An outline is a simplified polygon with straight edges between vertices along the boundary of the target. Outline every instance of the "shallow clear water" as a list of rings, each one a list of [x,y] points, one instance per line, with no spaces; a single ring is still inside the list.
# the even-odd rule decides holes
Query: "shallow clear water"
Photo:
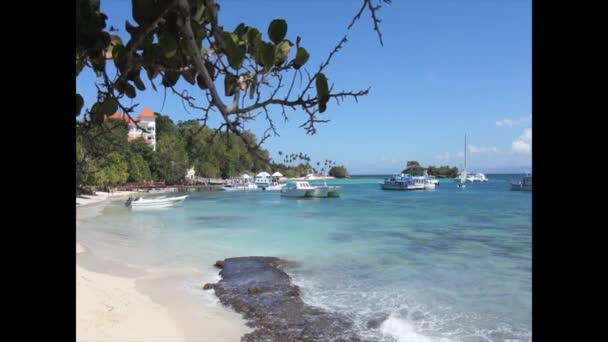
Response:
[[[510,191],[509,182],[515,175],[488,175],[490,182],[467,184],[467,189],[458,189],[452,180],[445,180],[433,191],[408,192],[379,190],[380,176],[326,182],[342,186],[341,199],[296,199],[280,197],[278,192],[194,192],[180,207],[132,212],[117,201],[105,208],[103,215],[83,222],[78,231],[78,238],[98,256],[149,269],[192,267],[217,273],[211,266],[215,260],[231,257],[255,255],[274,256],[296,261],[298,266],[288,270],[301,288],[306,302],[345,314],[354,319],[363,336],[389,341],[529,341],[531,337],[531,193]],[[366,327],[369,319],[389,317],[377,330]]]

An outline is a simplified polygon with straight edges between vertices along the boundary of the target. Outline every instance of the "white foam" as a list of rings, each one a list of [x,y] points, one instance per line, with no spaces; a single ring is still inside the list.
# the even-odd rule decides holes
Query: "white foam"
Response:
[[[444,338],[436,339],[416,332],[415,327],[411,323],[404,319],[392,313],[380,326],[380,330],[383,334],[394,338],[399,342],[448,342],[451,340]]]

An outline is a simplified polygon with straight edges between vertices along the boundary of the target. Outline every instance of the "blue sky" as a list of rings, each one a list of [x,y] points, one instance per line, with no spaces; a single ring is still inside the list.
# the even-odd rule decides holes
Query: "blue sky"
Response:
[[[281,136],[269,139],[265,147],[276,157],[279,150],[289,153],[302,151],[317,160],[331,159],[346,166],[352,174],[400,172],[408,160],[417,160],[424,165],[462,165],[465,133],[468,141],[467,164],[469,171],[498,172],[521,172],[531,166],[531,1],[519,0],[498,1],[476,0],[451,1],[447,0],[393,0],[391,5],[386,5],[378,12],[384,44],[380,45],[367,11],[348,35],[348,42],[328,68],[326,74],[337,90],[357,90],[372,87],[368,96],[336,105],[333,101],[322,116],[332,121],[318,126],[317,134],[311,136],[298,126],[306,120],[306,115],[299,111],[289,113],[290,121],[283,123],[279,110],[271,111]],[[311,56],[307,65],[310,72],[314,71],[341,37],[347,32],[346,28],[361,5],[361,1],[351,0],[322,1],[232,0],[221,2],[220,20],[225,28],[232,29],[242,22],[258,28],[265,34],[268,23],[275,18],[282,18],[288,21],[287,37],[293,41],[298,34]],[[168,95],[163,108],[163,91],[155,92],[149,86],[147,91],[140,94],[134,102],[171,117],[174,121],[200,118],[200,114],[185,111],[178,97]],[[108,24],[120,29],[119,35],[126,41],[124,21],[131,18],[130,0],[101,0],[102,9],[109,17]],[[84,71],[77,80],[77,90],[85,99],[85,107],[89,107],[95,99],[94,75]],[[247,125],[260,137],[266,126],[261,122]],[[195,92],[199,89],[181,81],[177,87]]]

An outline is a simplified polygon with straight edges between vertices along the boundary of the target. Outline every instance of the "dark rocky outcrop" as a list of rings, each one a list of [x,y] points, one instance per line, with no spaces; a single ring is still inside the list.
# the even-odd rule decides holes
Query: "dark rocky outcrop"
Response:
[[[242,337],[241,341],[262,341],[285,342],[289,341],[312,342],[322,341],[359,342],[363,340],[354,332],[352,321],[346,317],[304,303],[301,298],[299,288],[292,284],[290,276],[282,270],[287,263],[280,259],[272,257],[242,257],[225,259],[222,263],[221,280],[216,284],[210,286],[223,304],[231,307],[248,321],[247,325],[256,330]]]

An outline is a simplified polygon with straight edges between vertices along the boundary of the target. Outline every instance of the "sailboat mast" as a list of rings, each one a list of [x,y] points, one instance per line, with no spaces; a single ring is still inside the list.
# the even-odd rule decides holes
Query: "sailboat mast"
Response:
[[[464,169],[466,172],[466,154],[467,150],[466,139],[466,135],[465,133],[464,149]]]

